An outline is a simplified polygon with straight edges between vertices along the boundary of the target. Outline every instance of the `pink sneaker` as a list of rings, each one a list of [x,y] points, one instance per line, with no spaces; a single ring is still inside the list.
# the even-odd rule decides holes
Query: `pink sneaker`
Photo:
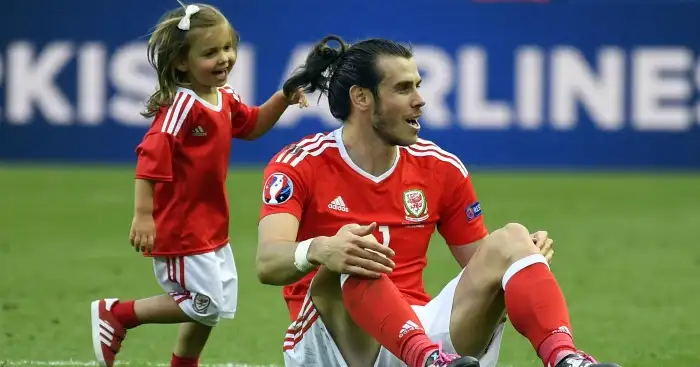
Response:
[[[476,358],[465,356],[464,357],[454,354],[445,353],[442,349],[442,343],[438,343],[439,347],[439,350],[435,352],[430,356],[428,358],[425,365],[427,367],[478,367],[480,366],[479,362]]]
[[[611,363],[601,363],[591,356],[579,350],[576,354],[572,354],[568,356],[559,362],[556,367],[621,367],[617,364]]]
[[[112,307],[119,299],[104,299],[92,302],[91,307],[91,321],[93,346],[96,359],[101,367],[113,367],[114,365],[116,354],[120,351],[122,342],[126,336],[126,330],[117,320],[111,311]]]

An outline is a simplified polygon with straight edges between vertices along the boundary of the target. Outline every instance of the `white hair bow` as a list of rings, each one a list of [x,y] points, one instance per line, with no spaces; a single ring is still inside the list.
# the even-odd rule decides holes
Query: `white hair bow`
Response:
[[[190,20],[192,15],[200,11],[200,8],[196,5],[188,5],[185,9],[185,14],[181,20],[179,22],[177,26],[180,30],[187,31],[190,29]]]

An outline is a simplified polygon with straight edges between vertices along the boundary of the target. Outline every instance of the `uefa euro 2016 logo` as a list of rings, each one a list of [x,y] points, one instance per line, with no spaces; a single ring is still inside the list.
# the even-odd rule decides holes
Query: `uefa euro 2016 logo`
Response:
[[[284,203],[292,196],[293,190],[293,183],[289,177],[282,173],[273,173],[266,179],[263,191],[263,199],[264,203],[272,205],[278,205]]]

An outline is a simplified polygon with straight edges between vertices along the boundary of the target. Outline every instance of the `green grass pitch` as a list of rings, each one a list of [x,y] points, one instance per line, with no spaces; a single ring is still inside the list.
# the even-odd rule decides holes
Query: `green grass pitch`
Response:
[[[546,229],[557,242],[553,269],[566,295],[579,347],[602,359],[616,361],[624,367],[700,366],[700,241],[697,234],[700,227],[700,175],[682,174],[560,173],[500,173],[471,171],[490,229],[510,221],[519,221],[533,230]],[[29,167],[5,166],[0,169],[0,366],[20,366],[72,360],[92,361],[92,347],[89,332],[89,303],[101,297],[135,298],[161,293],[153,275],[151,263],[129,248],[128,234],[132,210],[133,173],[131,167]],[[203,364],[237,363],[282,365],[281,344],[288,322],[280,289],[258,284],[254,269],[257,218],[260,201],[260,169],[232,169],[229,178],[232,241],[241,280],[237,318],[222,323],[216,328],[202,358]],[[168,363],[177,328],[172,325],[150,325],[130,331],[119,359],[133,365]],[[428,289],[434,295],[459,269],[437,234],[432,244],[425,276]],[[509,327],[502,347],[501,367],[541,367],[528,342]]]

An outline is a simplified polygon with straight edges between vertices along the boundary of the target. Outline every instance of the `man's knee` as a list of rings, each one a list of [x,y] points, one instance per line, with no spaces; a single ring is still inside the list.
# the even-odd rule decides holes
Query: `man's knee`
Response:
[[[494,256],[499,256],[506,262],[511,263],[529,255],[539,253],[528,230],[525,226],[517,223],[508,223],[503,227],[495,231],[489,236],[489,240],[486,247],[491,252],[495,252]]]
[[[512,222],[507,224],[501,229],[510,235],[516,238],[529,238],[529,232],[527,228],[523,225],[519,223],[516,223]]]
[[[492,271],[493,281],[499,281],[507,269],[515,262],[527,256],[540,253],[538,249],[535,245],[527,228],[521,224],[515,223],[509,223],[491,233],[480,246],[478,252],[481,253],[479,257],[483,263],[483,265]]]

